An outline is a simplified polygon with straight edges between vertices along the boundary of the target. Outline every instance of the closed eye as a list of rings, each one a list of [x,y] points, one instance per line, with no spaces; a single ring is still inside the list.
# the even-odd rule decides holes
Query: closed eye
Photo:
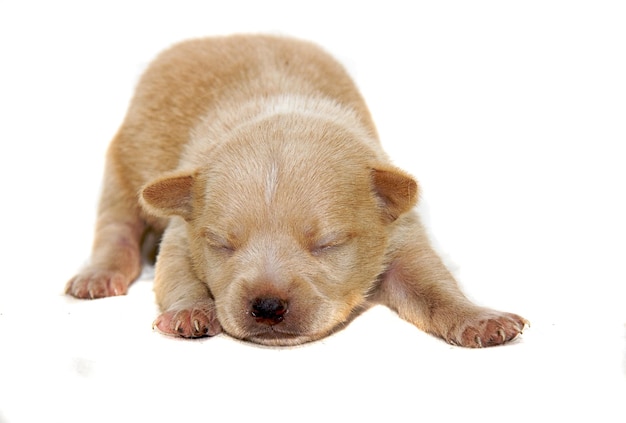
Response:
[[[215,233],[207,231],[205,234],[205,238],[209,247],[216,251],[224,253],[231,254],[236,251],[236,247],[232,241],[225,237],[219,235]]]
[[[345,245],[354,238],[354,234],[344,234],[332,233],[318,239],[311,247],[310,250],[311,254],[318,256],[327,253],[331,252]]]

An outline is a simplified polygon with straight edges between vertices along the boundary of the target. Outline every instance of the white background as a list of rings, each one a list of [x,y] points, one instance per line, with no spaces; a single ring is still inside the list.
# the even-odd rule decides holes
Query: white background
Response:
[[[626,11],[621,1],[468,1],[448,2],[235,1],[15,2],[0,0],[0,217],[4,227],[0,239],[0,422],[224,421],[449,421],[463,419],[490,421],[623,421],[626,417],[626,365],[624,341],[626,317],[626,198]],[[242,343],[223,336],[201,341],[178,341],[150,331],[156,312],[148,273],[124,297],[85,302],[62,296],[65,281],[88,259],[105,149],[121,121],[140,73],[159,50],[185,38],[236,32],[268,32],[315,40],[341,60],[354,77],[370,107],[384,146],[397,165],[415,175],[422,187],[421,210],[439,250],[469,296],[481,304],[516,312],[531,320],[532,326],[515,344],[486,350],[454,348],[411,327],[382,306],[371,310],[334,337],[298,348],[268,349]]]

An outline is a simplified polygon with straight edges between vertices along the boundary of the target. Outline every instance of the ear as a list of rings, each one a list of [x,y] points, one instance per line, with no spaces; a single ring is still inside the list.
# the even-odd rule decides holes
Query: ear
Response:
[[[410,176],[404,172],[391,166],[383,166],[372,169],[372,178],[373,188],[375,193],[381,201],[385,211],[385,218],[390,222],[395,221],[399,216],[408,211],[416,204],[418,196],[418,186],[416,181]]]
[[[178,215],[187,220],[191,217],[192,209],[192,194],[196,171],[180,173],[166,175],[148,184],[141,190],[140,197],[141,204],[146,211],[157,216],[166,217]]]

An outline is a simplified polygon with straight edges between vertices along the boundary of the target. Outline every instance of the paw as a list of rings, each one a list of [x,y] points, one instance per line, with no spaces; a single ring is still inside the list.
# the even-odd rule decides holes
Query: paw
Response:
[[[527,320],[515,314],[485,309],[473,316],[468,318],[463,322],[451,333],[445,338],[449,343],[465,347],[476,348],[495,346],[503,344],[512,340],[519,336],[526,327],[530,325]]]
[[[217,318],[214,307],[213,302],[200,302],[192,305],[188,308],[169,310],[157,317],[153,324],[153,328],[166,335],[177,336],[188,338],[193,338],[218,335],[223,329]]]
[[[128,279],[123,273],[109,270],[90,269],[86,269],[67,282],[65,290],[66,293],[78,298],[87,299],[93,299],[121,295],[126,295],[129,283]]]

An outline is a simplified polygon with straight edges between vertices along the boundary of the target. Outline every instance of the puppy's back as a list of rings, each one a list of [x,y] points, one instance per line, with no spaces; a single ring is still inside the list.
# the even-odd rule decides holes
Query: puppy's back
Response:
[[[282,94],[330,98],[356,111],[365,127],[375,136],[375,129],[363,100],[351,79],[339,63],[317,46],[308,42],[279,37],[238,35],[226,37],[198,39],[180,43],[163,52],[153,61],[140,80],[125,120],[109,151],[113,161],[123,170],[129,187],[135,192],[144,184],[162,173],[176,168],[184,145],[189,139],[190,131],[206,113],[224,103],[230,104]]]

